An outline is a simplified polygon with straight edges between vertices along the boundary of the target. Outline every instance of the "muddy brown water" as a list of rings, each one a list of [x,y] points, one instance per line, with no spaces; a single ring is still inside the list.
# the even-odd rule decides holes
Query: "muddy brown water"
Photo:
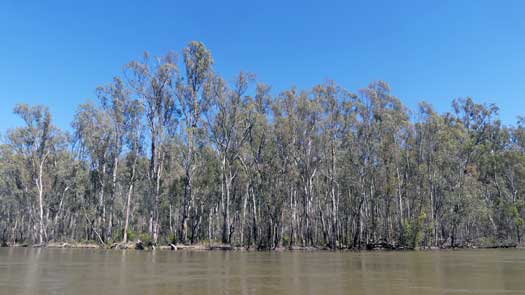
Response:
[[[153,252],[71,249],[0,248],[0,294],[73,294],[78,295],[97,294],[186,294],[190,295],[205,294],[289,294],[293,295],[314,294],[328,295],[337,294],[525,294],[525,250],[479,250],[412,252],[224,252],[157,251]]]

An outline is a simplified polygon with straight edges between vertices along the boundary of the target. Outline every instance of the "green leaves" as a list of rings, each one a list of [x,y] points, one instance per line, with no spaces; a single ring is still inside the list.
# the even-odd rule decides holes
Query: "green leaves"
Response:
[[[192,41],[182,50],[180,62],[174,52],[156,58],[145,53],[143,60],[127,63],[122,78],[116,77],[107,85],[97,88],[97,102],[88,102],[78,107],[72,125],[74,132],[73,138],[53,126],[49,110],[43,106],[18,105],[14,111],[23,119],[24,125],[8,132],[6,144],[0,146],[0,231],[17,227],[23,234],[10,232],[10,237],[36,241],[42,224],[49,239],[73,238],[105,242],[126,236],[153,242],[176,242],[195,243],[221,240],[225,243],[262,248],[293,246],[362,247],[379,244],[391,247],[443,247],[512,240],[521,241],[525,224],[525,118],[520,118],[516,126],[503,126],[498,118],[499,109],[494,105],[478,103],[471,98],[453,100],[451,112],[440,114],[424,101],[415,112],[409,110],[385,81],[375,81],[355,94],[331,81],[306,89],[291,88],[280,92],[256,80],[255,75],[241,71],[233,81],[214,72],[211,51],[202,42]],[[41,211],[36,200],[39,195],[43,198]]]

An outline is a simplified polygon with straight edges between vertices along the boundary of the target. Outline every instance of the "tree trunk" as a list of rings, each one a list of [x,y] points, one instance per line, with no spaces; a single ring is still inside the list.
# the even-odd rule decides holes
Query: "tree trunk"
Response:
[[[39,244],[43,244],[44,243],[45,231],[44,219],[43,198],[43,167],[45,160],[45,156],[44,159],[39,163],[39,167],[37,184],[38,192],[39,214]]]
[[[123,238],[123,243],[127,243],[128,241],[128,233],[129,219],[131,203],[131,197],[132,197],[135,178],[135,173],[137,160],[137,156],[135,158],[132,165],[132,170],[129,185],[126,202],[125,220]]]

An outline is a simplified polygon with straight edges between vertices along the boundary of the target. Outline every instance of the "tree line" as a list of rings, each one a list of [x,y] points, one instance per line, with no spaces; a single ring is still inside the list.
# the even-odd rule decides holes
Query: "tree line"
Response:
[[[191,42],[179,55],[172,53],[159,57],[144,55],[143,59],[126,64],[122,76],[97,89],[97,101],[88,101],[77,108],[69,134],[54,126],[48,107],[19,104],[14,111],[24,122],[23,126],[7,131],[0,149],[0,240],[9,243],[45,244],[50,241],[94,241],[103,244],[141,239],[154,244],[173,243],[192,244],[219,243],[261,249],[292,247],[364,248],[378,244],[400,247],[450,247],[521,242],[524,229],[525,207],[525,119],[520,118],[515,126],[504,126],[499,120],[497,106],[477,103],[470,98],[452,101],[452,111],[440,115],[424,101],[414,113],[392,94],[388,84],[379,80],[354,94],[330,81],[307,90],[292,88],[274,96],[269,85],[256,83],[254,74],[242,72],[230,83],[214,72],[212,54],[201,42]]]

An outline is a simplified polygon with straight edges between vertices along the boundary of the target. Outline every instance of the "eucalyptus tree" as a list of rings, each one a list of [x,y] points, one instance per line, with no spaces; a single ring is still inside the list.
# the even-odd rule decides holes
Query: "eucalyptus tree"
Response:
[[[271,131],[268,137],[274,148],[275,153],[273,161],[269,161],[264,163],[270,170],[270,177],[262,180],[272,179],[271,175],[275,173],[278,178],[286,178],[288,182],[290,201],[291,216],[290,233],[290,246],[295,245],[297,239],[301,239],[301,244],[305,245],[304,233],[302,220],[304,217],[304,208],[297,208],[300,203],[303,191],[299,183],[299,178],[297,164],[298,153],[296,149],[297,135],[296,129],[297,121],[296,115],[297,93],[296,89],[291,89],[280,94],[271,105],[273,117],[273,122]],[[260,198],[263,202],[258,206],[263,210],[265,203],[270,203],[264,198]],[[260,196],[265,195],[264,191],[260,190]],[[260,145],[254,146],[259,149]],[[260,186],[261,190],[265,186]]]
[[[47,240],[47,221],[45,217],[46,205],[45,195],[50,191],[52,169],[51,171],[50,162],[64,146],[65,138],[61,131],[52,124],[51,115],[48,109],[43,106],[29,106],[25,104],[19,104],[14,108],[14,113],[20,116],[25,123],[25,127],[19,127],[9,131],[8,136],[8,146],[20,156],[21,164],[20,169],[25,170],[24,177],[19,178],[23,190],[28,194],[36,194],[38,218],[38,242],[41,244]],[[30,220],[34,217],[30,215]]]
[[[358,96],[340,88],[338,92],[342,92],[338,100],[338,115],[332,118],[338,118],[337,123],[338,126],[335,139],[338,139],[339,147],[337,165],[339,170],[336,179],[340,196],[339,203],[341,218],[339,222],[341,238],[340,247],[359,247],[361,243],[359,242],[363,226],[361,222],[363,203],[362,187],[360,186],[363,182],[363,168],[360,164],[359,156],[360,152],[359,146],[363,144],[358,141],[358,132],[359,128],[358,111],[360,103]],[[325,106],[330,106],[333,104],[328,104]]]
[[[113,233],[114,213],[114,209],[115,199],[120,192],[120,185],[116,182],[118,181],[119,165],[124,143],[126,123],[126,114],[128,111],[131,92],[126,87],[120,78],[115,77],[112,84],[97,88],[97,93],[101,104],[102,110],[106,113],[109,120],[109,126],[112,136],[109,140],[109,156],[111,181],[110,196],[108,203],[109,209],[105,236],[110,239]]]
[[[436,113],[430,104],[424,102],[420,104],[420,117],[421,121],[415,124],[415,143],[410,149],[411,156],[414,158],[419,156],[421,160],[417,172],[422,174],[425,179],[424,183],[426,183],[424,191],[426,191],[428,196],[429,220],[429,225],[430,231],[428,244],[437,247],[439,240],[439,228],[443,198],[443,183],[441,171],[446,168],[442,164],[447,155],[446,144],[443,143],[449,142],[446,137],[444,123],[445,121],[443,117]]]
[[[314,183],[317,176],[320,163],[319,150],[318,124],[320,123],[320,105],[318,100],[309,96],[308,92],[297,93],[294,88],[281,94],[273,108],[275,119],[275,138],[280,170],[288,178],[288,188],[293,190],[290,184],[297,186],[297,195],[301,200],[301,238],[302,245],[309,246],[315,244],[315,228],[317,221],[316,210],[321,205],[316,198]],[[296,195],[295,191],[289,191],[289,195]]]
[[[464,132],[460,145],[460,153],[457,160],[461,165],[456,173],[457,181],[453,201],[454,213],[452,217],[453,222],[451,236],[451,244],[454,245],[458,235],[465,240],[469,238],[470,229],[468,223],[470,218],[478,218],[472,214],[482,214],[483,207],[477,207],[476,205],[483,204],[482,194],[477,192],[482,188],[479,182],[480,161],[489,150],[486,149],[490,144],[490,129],[494,119],[498,112],[498,108],[494,105],[488,105],[476,104],[471,98],[454,100],[453,105],[456,116],[456,122],[463,127]],[[465,216],[465,212],[470,214]]]
[[[63,138],[61,148],[56,151],[49,164],[51,173],[50,182],[50,189],[48,193],[49,197],[47,202],[48,206],[47,216],[48,228],[48,239],[56,241],[74,239],[76,224],[83,224],[77,221],[82,219],[78,212],[79,203],[75,195],[83,191],[87,181],[86,172],[83,165],[75,156],[69,146],[71,139],[68,134],[64,134]]]
[[[266,249],[288,246],[343,248],[406,247],[452,247],[476,244],[522,243],[525,219],[525,130],[523,118],[515,126],[504,126],[498,118],[498,109],[494,105],[480,104],[469,98],[452,101],[453,111],[441,114],[423,102],[415,116],[393,94],[387,82],[375,81],[355,95],[332,82],[305,89],[291,88],[273,96],[270,86],[256,82],[253,75],[242,72],[231,84],[212,70],[213,60],[210,52],[201,42],[191,42],[183,51],[180,66],[173,53],[154,58],[145,53],[144,59],[126,64],[123,80],[116,78],[108,85],[97,89],[98,101],[80,105],[73,120],[74,141],[52,125],[50,114],[46,107],[19,105],[14,111],[24,120],[24,126],[8,131],[5,143],[0,146],[0,242],[19,243],[30,241],[38,243],[54,240],[97,240],[104,245],[118,238],[125,242],[138,238],[152,242],[209,243],[219,240],[226,244]]]
[[[179,238],[184,244],[187,240],[188,219],[194,201],[193,190],[193,176],[195,175],[198,164],[198,143],[202,141],[203,129],[203,114],[207,109],[207,104],[206,86],[212,73],[213,60],[210,52],[203,43],[199,42],[193,41],[184,49],[184,55],[185,77],[179,77],[176,81],[176,88],[175,93],[180,111],[182,125],[181,130],[186,146],[183,153],[184,185],[184,190],[180,231]]]
[[[126,169],[127,175],[126,180],[127,190],[125,204],[123,238],[125,244],[128,240],[128,235],[129,221],[135,184],[137,180],[137,170],[138,162],[144,154],[144,126],[142,121],[144,110],[143,106],[139,100],[135,99],[131,99],[126,101],[124,108],[124,136],[123,140],[127,148],[126,161]]]
[[[160,208],[163,180],[165,169],[165,162],[168,152],[167,145],[170,139],[174,135],[177,125],[177,111],[174,99],[175,87],[179,80],[179,74],[174,54],[170,53],[163,57],[157,58],[152,58],[145,52],[143,61],[133,61],[126,66],[126,75],[131,88],[139,98],[144,106],[146,119],[146,125],[149,130],[149,137],[147,140],[150,145],[150,159],[148,176],[150,185],[150,194],[153,199],[149,227],[150,232],[154,243],[158,242],[159,231],[161,230],[160,217]]]
[[[82,208],[84,214],[84,218],[93,225],[91,229],[101,243],[105,243],[107,236],[107,207],[108,173],[111,164],[112,140],[114,137],[110,115],[92,102],[88,102],[79,106],[72,125],[75,131],[75,140],[78,144],[80,151],[79,153],[84,161],[88,161],[91,174],[90,178],[93,182],[90,191],[97,195],[96,210],[96,214],[95,218],[91,219],[88,214],[91,208],[88,198]]]
[[[272,137],[271,125],[268,118],[272,99],[269,86],[264,84],[258,84],[256,87],[256,93],[254,97],[248,96],[246,101],[245,110],[245,120],[247,120],[246,138],[246,142],[241,148],[239,159],[246,178],[244,185],[245,186],[244,199],[242,203],[243,209],[241,223],[241,233],[240,242],[247,245],[258,246],[260,236],[259,221],[261,217],[259,215],[264,189],[263,185],[266,181],[267,175],[271,174],[269,170],[269,162],[273,155],[270,148]],[[244,232],[246,219],[247,215],[251,216],[251,224],[248,231],[248,239],[246,243]]]
[[[232,187],[234,179],[238,176],[240,167],[237,162],[242,149],[247,139],[252,122],[245,116],[249,113],[245,109],[246,104],[244,97],[250,82],[252,75],[241,72],[237,78],[233,89],[229,89],[221,78],[215,78],[211,85],[210,106],[214,114],[210,114],[209,125],[209,133],[217,152],[220,165],[221,175],[221,199],[223,215],[222,236],[223,243],[230,243],[233,232],[231,225],[230,208],[232,196]]]
[[[33,217],[33,203],[34,197],[29,195],[29,186],[31,183],[29,172],[25,168],[23,154],[18,152],[8,143],[0,145],[0,176],[0,207],[0,222],[1,238],[0,243],[7,244],[8,242],[15,243],[26,240],[26,235],[31,235],[35,234],[32,227]]]
[[[342,151],[343,139],[345,135],[344,120],[345,105],[348,101],[349,95],[343,90],[332,82],[330,82],[325,85],[319,85],[313,89],[313,94],[320,104],[322,108],[321,137],[324,144],[321,146],[323,163],[321,172],[325,183],[324,193],[329,201],[330,227],[327,241],[330,248],[334,249],[337,248],[341,238],[341,227],[339,215],[342,191],[339,174],[341,170],[341,163],[340,158]]]
[[[507,184],[510,198],[510,205],[507,214],[510,213],[511,223],[515,230],[518,243],[522,243],[525,220],[525,199],[523,196],[525,192],[525,163],[525,117],[520,117],[517,122],[517,126],[509,131],[510,133],[511,150],[505,154],[505,161],[503,165],[503,178]]]

